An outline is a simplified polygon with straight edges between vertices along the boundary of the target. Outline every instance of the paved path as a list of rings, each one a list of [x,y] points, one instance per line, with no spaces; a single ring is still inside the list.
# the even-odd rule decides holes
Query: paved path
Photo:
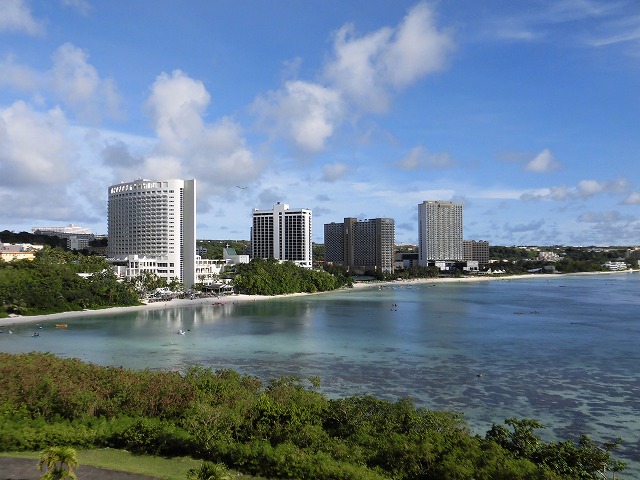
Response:
[[[44,472],[37,470],[37,459],[31,459],[8,457],[0,457],[0,480],[39,480]],[[153,477],[102,469],[81,465],[75,470],[78,480],[158,480]]]

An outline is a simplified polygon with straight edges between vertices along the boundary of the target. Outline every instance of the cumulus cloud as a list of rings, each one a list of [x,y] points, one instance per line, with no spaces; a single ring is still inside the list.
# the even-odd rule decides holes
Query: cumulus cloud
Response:
[[[52,88],[64,102],[68,104],[81,118],[94,121],[99,120],[103,113],[113,117],[120,116],[121,100],[114,82],[109,78],[104,79],[100,77],[95,67],[88,62],[88,53],[70,43],[66,43],[59,47],[52,56],[53,64],[50,74]]]
[[[258,98],[253,106],[262,126],[273,135],[282,136],[297,149],[312,153],[321,151],[349,115],[355,117],[363,113],[380,113],[387,110],[393,94],[414,83],[429,74],[443,69],[454,44],[450,34],[441,30],[436,26],[433,11],[427,3],[421,2],[412,8],[397,27],[384,27],[372,32],[359,36],[352,24],[343,25],[333,36],[333,49],[318,81],[289,80],[279,89]]]
[[[411,9],[397,30],[395,37],[388,47],[383,57],[385,77],[389,78],[389,83],[395,87],[405,87],[427,74],[443,69],[446,63],[447,56],[453,49],[454,45],[450,33],[439,30],[436,25],[433,10],[423,1]]]
[[[331,85],[347,97],[365,112],[381,112],[387,109],[392,91],[404,88],[426,75],[440,70],[444,67],[448,54],[453,50],[453,41],[450,34],[439,30],[435,24],[433,10],[422,1],[410,10],[397,28],[386,27],[362,36],[357,36],[354,25],[349,24],[344,26],[335,33],[333,58],[327,65],[325,75]]]
[[[101,153],[102,160],[104,164],[114,169],[123,168],[127,169],[140,163],[141,159],[134,156],[130,151],[127,145],[122,141],[118,140],[108,141],[102,150]]]
[[[601,182],[594,180],[583,180],[578,183],[576,195],[580,198],[590,198],[598,194],[606,193],[609,194],[623,194],[627,192],[629,188],[629,184],[627,180],[623,178],[618,178],[617,180]]]
[[[164,148],[172,152],[181,152],[187,142],[195,138],[200,138],[204,128],[203,115],[210,102],[211,98],[202,82],[191,78],[179,70],[174,70],[171,74],[161,73],[156,79],[151,88],[151,93],[147,101],[147,105],[155,122],[156,132]]]
[[[155,124],[158,143],[155,153],[145,159],[146,170],[153,172],[165,169],[179,176],[197,176],[200,182],[199,191],[210,193],[222,193],[240,181],[246,182],[256,178],[265,166],[255,159],[253,153],[246,145],[241,127],[230,118],[222,118],[209,124],[203,119],[212,98],[202,82],[190,77],[180,70],[175,70],[170,74],[162,73],[156,78],[147,101],[147,106]]]
[[[560,166],[559,162],[557,162],[552,154],[549,149],[545,149],[538,154],[525,165],[525,170],[537,173],[547,173],[558,169]]]
[[[27,66],[17,63],[14,55],[9,54],[0,63],[0,85],[25,91],[34,91],[38,86],[38,76],[36,72]]]
[[[616,195],[625,194],[629,189],[629,183],[625,178],[621,177],[610,181],[599,181],[591,179],[579,181],[575,187],[569,187],[564,185],[551,187],[534,191],[524,192],[520,197],[521,200],[529,201],[550,200],[558,201],[573,200],[585,200],[601,194]]]
[[[254,111],[258,114],[261,126],[273,135],[282,135],[298,148],[311,152],[317,152],[324,148],[326,140],[333,135],[336,127],[342,120],[344,108],[341,96],[337,91],[317,84],[301,81],[288,81],[281,90],[269,92],[266,96],[257,99],[253,107]]]
[[[51,68],[43,72],[38,72],[27,65],[21,64],[13,54],[8,54],[0,63],[0,86],[4,86],[33,94],[35,98],[45,99],[52,96],[84,121],[98,122],[105,116],[117,119],[122,118],[122,100],[113,79],[101,77],[96,68],[88,61],[89,57],[88,53],[70,43],[65,43],[56,49],[51,56],[52,64]]]
[[[335,162],[335,163],[323,166],[323,172],[322,179],[327,182],[334,182],[342,177],[348,172],[349,168],[347,165],[339,162]]]
[[[39,35],[44,33],[44,29],[41,23],[34,19],[28,6],[24,0],[3,0],[0,10],[0,32],[5,31],[23,32],[32,35]]]
[[[19,101],[0,111],[0,169],[3,173],[0,177],[0,185],[27,187],[34,187],[66,181],[70,176],[70,146],[65,133],[67,123],[64,113],[58,108],[42,113],[36,112],[24,102]]]
[[[621,203],[625,205],[635,205],[640,204],[640,192],[632,192],[628,197],[624,199]]]
[[[412,149],[400,160],[395,164],[400,168],[406,170],[413,170],[424,169],[428,170],[448,168],[456,166],[456,162],[449,153],[445,152],[433,153],[427,151],[424,147],[419,146]]]
[[[221,193],[227,190],[231,185],[254,180],[259,176],[264,168],[264,163],[256,159],[244,140],[242,127],[229,118],[223,118],[213,124],[207,125],[201,137],[194,143],[194,147],[190,149],[190,166],[192,173],[207,182],[211,187],[215,187],[215,193]]]

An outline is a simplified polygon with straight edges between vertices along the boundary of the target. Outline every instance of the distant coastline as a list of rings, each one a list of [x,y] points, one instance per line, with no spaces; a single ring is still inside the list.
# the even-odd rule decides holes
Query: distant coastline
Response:
[[[260,295],[235,294],[218,298],[211,297],[192,299],[174,299],[169,301],[148,303],[136,306],[120,307],[113,307],[102,309],[63,312],[51,314],[30,316],[12,316],[0,320],[0,325],[7,328],[20,325],[38,323],[49,321],[59,321],[63,323],[69,320],[92,316],[106,315],[114,313],[120,313],[200,305],[223,304],[230,304],[261,301],[327,293],[332,292],[307,293],[298,293],[268,296]],[[640,271],[636,269],[623,271],[599,272],[582,272],[550,275],[530,274],[506,275],[489,275],[454,278],[421,278],[404,280],[355,282],[352,289],[360,289],[404,285],[413,285],[447,283],[476,283],[488,281],[513,280],[532,278],[568,276],[587,276],[631,274]]]

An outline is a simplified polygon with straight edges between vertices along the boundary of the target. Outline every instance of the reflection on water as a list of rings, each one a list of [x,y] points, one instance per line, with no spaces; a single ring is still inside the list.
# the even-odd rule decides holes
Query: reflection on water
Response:
[[[283,375],[320,376],[325,394],[333,397],[369,393],[390,400],[409,396],[420,406],[461,411],[478,434],[509,417],[536,418],[549,427],[540,433],[547,438],[575,438],[585,432],[598,443],[622,436],[625,456],[634,462],[627,478],[640,474],[640,350],[636,347],[640,334],[640,274],[624,274],[589,277],[541,277],[528,280],[390,287],[240,304],[171,307],[124,314],[74,319],[65,330],[46,323],[39,338],[31,337],[33,327],[18,327],[14,335],[0,335],[0,349],[7,352],[47,351],[100,364],[183,371],[194,363],[215,369],[230,368],[266,379]]]

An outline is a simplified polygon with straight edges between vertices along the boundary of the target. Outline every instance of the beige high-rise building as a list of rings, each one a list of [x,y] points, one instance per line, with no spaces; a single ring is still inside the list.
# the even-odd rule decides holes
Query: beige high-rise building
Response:
[[[419,265],[424,266],[429,266],[439,262],[454,262],[463,261],[464,257],[463,250],[463,205],[445,201],[425,201],[418,205],[419,241]]]

